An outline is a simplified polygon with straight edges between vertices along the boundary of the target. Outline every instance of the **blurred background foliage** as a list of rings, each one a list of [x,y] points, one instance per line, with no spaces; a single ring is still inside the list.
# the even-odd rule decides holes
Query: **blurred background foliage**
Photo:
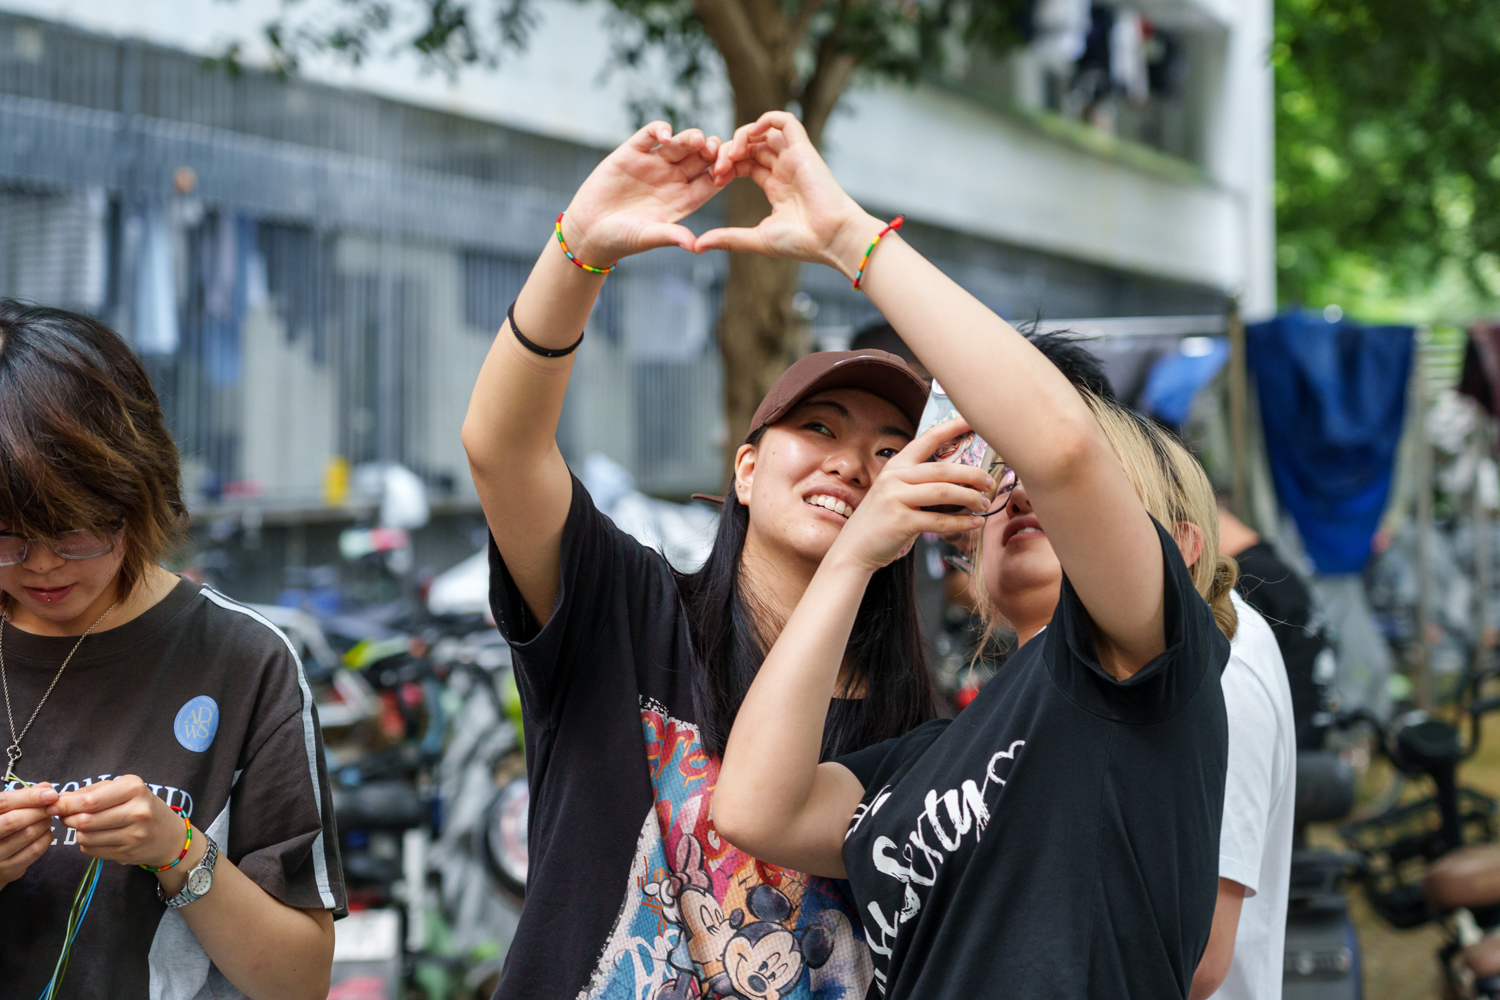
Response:
[[[1279,296],[1284,304],[1338,305],[1365,320],[1455,321],[1500,308],[1500,4],[1493,0],[1276,0],[1276,36],[1271,55],[1275,70]]]

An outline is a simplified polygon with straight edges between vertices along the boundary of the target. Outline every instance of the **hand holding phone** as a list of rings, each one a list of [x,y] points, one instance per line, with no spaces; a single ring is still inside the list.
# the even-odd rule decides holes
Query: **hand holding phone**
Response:
[[[937,449],[927,461],[950,462],[980,469],[988,469],[991,450],[985,440],[971,430],[946,442]],[[929,429],[945,421],[961,416],[951,403],[939,383],[935,379],[917,431],[918,438]],[[963,513],[963,507],[943,507],[923,508],[942,513]]]

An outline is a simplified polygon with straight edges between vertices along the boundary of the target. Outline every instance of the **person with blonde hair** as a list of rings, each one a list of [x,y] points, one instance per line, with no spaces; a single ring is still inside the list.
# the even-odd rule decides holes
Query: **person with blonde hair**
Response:
[[[1209,943],[1194,975],[1190,1000],[1269,1000],[1280,997],[1295,804],[1296,736],[1290,682],[1272,626],[1236,592],[1239,564],[1224,552],[1218,535],[1224,517],[1205,471],[1183,444],[1159,424],[1103,400],[1089,400],[1148,509],[1161,522],[1195,526],[1204,535],[1204,555],[1192,567],[1195,580],[1231,641],[1231,654],[1221,678],[1229,725],[1229,749],[1224,811],[1219,846],[1219,889]]]
[[[1187,448],[1159,425],[1117,401],[1104,398],[1084,387],[1078,390],[1098,420],[1147,512],[1161,524],[1174,526],[1171,530],[1181,547],[1198,549],[1202,554],[1188,565],[1195,587],[1210,606],[1220,630],[1232,641],[1235,637],[1239,613],[1232,597],[1239,573],[1236,560],[1218,553],[1218,513],[1216,495],[1204,470]],[[987,630],[1014,626],[998,612],[996,601],[987,591],[984,573],[985,533],[977,532],[970,561],[974,568],[973,594]],[[990,469],[992,476],[1006,465],[999,461]]]
[[[1199,592],[1209,601],[1221,630],[1232,639],[1230,658],[1221,677],[1229,723],[1229,758],[1219,852],[1219,887],[1209,942],[1194,974],[1190,1000],[1266,1000],[1280,994],[1294,812],[1296,747],[1290,688],[1281,654],[1269,623],[1234,591],[1240,569],[1233,558],[1223,554],[1218,534],[1222,516],[1208,476],[1188,449],[1162,426],[1114,402],[1080,388],[1148,511],[1161,523],[1177,525],[1177,535],[1195,530],[1203,535],[1203,555],[1190,567]],[[1010,628],[985,587],[983,533],[975,533],[973,593],[987,633]]]
[[[977,996],[1187,998],[1214,919],[1228,736],[1220,674],[1229,655],[1231,571],[1218,569],[1212,526],[1198,523],[1174,489],[1157,485],[1164,466],[1111,410],[1093,408],[1043,354],[842,192],[794,116],[774,111],[742,129],[718,153],[716,181],[748,175],[766,192],[773,213],[755,230],[715,230],[696,238],[695,248],[747,251],[833,265],[855,280],[1002,460],[978,492],[948,464],[926,460],[967,426],[958,419],[928,430],[889,460],[828,551],[761,667],[734,721],[715,791],[714,822],[723,838],[769,863],[848,880],[873,955],[874,996],[947,1000]],[[963,526],[983,529],[985,595],[1016,629],[1020,647],[957,719],[928,721],[907,734],[819,764],[820,734],[832,697],[859,693],[841,682],[848,637],[868,581],[926,530],[951,530],[936,505],[978,510]]]

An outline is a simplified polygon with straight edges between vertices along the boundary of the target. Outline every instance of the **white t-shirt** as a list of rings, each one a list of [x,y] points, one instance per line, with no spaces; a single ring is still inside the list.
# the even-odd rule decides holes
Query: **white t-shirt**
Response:
[[[1236,935],[1233,959],[1223,984],[1213,996],[1217,1000],[1274,1000],[1282,995],[1285,929],[1289,887],[1295,796],[1296,743],[1291,695],[1283,659],[1273,633],[1264,619],[1236,593],[1232,597],[1240,620],[1222,683],[1229,724],[1229,752],[1220,851],[1219,875],[1244,885],[1246,893]]]

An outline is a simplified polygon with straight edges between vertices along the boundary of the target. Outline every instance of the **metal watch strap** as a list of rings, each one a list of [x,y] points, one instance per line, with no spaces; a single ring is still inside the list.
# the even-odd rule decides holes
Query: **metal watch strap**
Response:
[[[181,908],[203,897],[212,888],[212,875],[218,856],[217,844],[206,834],[200,834],[206,842],[205,854],[198,864],[190,871],[182,889],[170,899],[165,898],[159,882],[157,888],[158,897],[169,908]],[[192,890],[193,876],[201,869],[209,874],[209,885],[200,893],[196,893]]]

